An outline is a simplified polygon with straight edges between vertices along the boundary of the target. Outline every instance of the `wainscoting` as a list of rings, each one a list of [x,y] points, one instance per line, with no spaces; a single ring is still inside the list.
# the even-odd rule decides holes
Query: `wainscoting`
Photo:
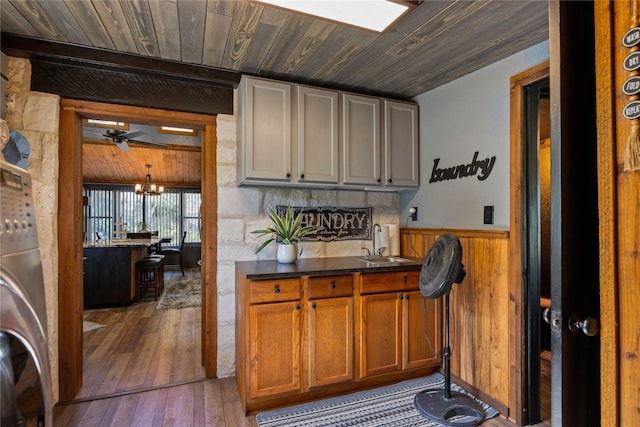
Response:
[[[401,234],[401,250],[403,255],[423,257],[439,235],[449,232],[454,233],[460,240],[463,252],[463,262],[467,274],[462,283],[453,286],[450,298],[450,309],[451,373],[454,380],[495,407],[505,416],[514,405],[510,403],[516,394],[516,377],[521,373],[515,370],[517,354],[515,305],[510,297],[508,278],[508,253],[509,233],[505,231],[450,230],[446,229],[402,229]]]

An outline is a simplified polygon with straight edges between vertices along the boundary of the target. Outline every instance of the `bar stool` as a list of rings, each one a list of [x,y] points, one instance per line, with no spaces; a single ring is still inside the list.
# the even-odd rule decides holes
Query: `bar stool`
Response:
[[[162,265],[162,260],[151,258],[145,258],[136,262],[137,279],[136,296],[136,301],[138,301],[149,291],[153,290],[154,300],[157,300],[161,289]]]
[[[142,259],[144,260],[148,260],[150,259],[155,260],[159,260],[161,263],[159,274],[159,294],[162,294],[164,290],[164,263],[165,255],[160,254],[156,253],[153,253]]]

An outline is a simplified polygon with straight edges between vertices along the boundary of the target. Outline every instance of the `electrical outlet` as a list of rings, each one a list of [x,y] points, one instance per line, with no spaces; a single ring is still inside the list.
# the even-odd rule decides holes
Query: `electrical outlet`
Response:
[[[417,221],[417,212],[418,208],[417,207],[413,207],[409,209],[410,217],[412,221]]]
[[[494,206],[484,206],[484,224],[493,224],[494,210]]]

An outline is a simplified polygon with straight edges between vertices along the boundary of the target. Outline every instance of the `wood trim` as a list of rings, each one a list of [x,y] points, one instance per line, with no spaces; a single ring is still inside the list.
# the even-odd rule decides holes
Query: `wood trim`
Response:
[[[202,176],[201,183],[202,205],[201,211],[202,219],[202,242],[201,255],[202,259],[201,276],[203,293],[202,298],[202,343],[202,357],[205,367],[205,373],[207,377],[217,377],[217,287],[216,283],[217,271],[217,181],[216,174],[217,123],[215,122],[206,126],[202,138]]]
[[[173,123],[177,125],[197,126],[205,130],[203,137],[203,150],[207,153],[203,158],[203,176],[206,180],[206,191],[202,191],[202,206],[207,210],[205,219],[209,225],[203,235],[203,254],[210,260],[205,267],[206,284],[203,288],[203,299],[206,312],[203,317],[208,333],[203,349],[207,375],[215,376],[215,367],[217,363],[216,343],[217,329],[216,303],[217,289],[215,281],[217,265],[216,248],[216,229],[217,217],[215,148],[216,144],[216,117],[208,115],[176,112],[154,109],[62,99],[60,123],[60,166],[59,187],[65,190],[59,192],[59,213],[58,217],[59,237],[59,250],[61,254],[70,254],[74,256],[61,256],[59,262],[59,287],[58,291],[60,376],[60,401],[70,400],[78,393],[82,382],[82,312],[83,308],[82,285],[82,118],[90,116],[99,118],[136,121],[142,124]]]
[[[83,333],[82,328],[83,293],[83,276],[82,243],[83,239],[82,220],[82,162],[81,129],[83,124],[73,110],[62,108],[60,112],[59,147],[58,233],[59,270],[58,275],[58,341],[59,363],[59,400],[65,402],[73,399],[82,386]]]
[[[524,180],[523,151],[525,146],[524,117],[525,87],[549,76],[549,62],[547,61],[512,77],[510,81],[510,223],[509,250],[509,291],[511,296],[510,311],[513,320],[510,324],[510,341],[509,348],[513,350],[510,355],[510,367],[513,373],[513,380],[510,384],[509,397],[509,406],[514,410],[511,414],[517,425],[522,425],[524,417],[525,387],[524,351],[525,345],[525,336],[524,325],[525,315],[524,298],[525,284],[523,278],[523,226],[524,222],[523,199]]]
[[[596,86],[598,182],[600,268],[600,349],[601,390],[600,394],[601,410],[601,425],[620,425],[620,397],[619,370],[620,346],[617,326],[619,317],[617,263],[617,203],[616,196],[617,190],[616,173],[617,169],[616,152],[616,91],[614,87],[616,63],[614,59],[616,42],[612,37],[615,30],[613,8],[615,2],[603,1],[594,3],[596,62]]]
[[[461,229],[435,228],[413,228],[409,229],[401,229],[400,234],[434,234],[438,235],[448,233],[452,233],[459,237],[494,238],[504,239],[509,238],[509,231],[505,230],[483,230]]]

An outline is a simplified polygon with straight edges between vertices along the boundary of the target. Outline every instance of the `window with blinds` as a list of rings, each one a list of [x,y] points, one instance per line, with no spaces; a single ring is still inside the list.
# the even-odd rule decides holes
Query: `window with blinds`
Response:
[[[88,197],[88,206],[84,206],[84,218],[85,240],[90,241],[101,239],[110,239],[114,237],[113,231],[120,229],[135,232],[145,230],[158,233],[158,237],[166,237],[171,238],[171,243],[162,246],[179,246],[183,232],[187,232],[185,243],[200,242],[201,212],[200,214],[201,198],[200,189],[166,188],[163,194],[156,196],[144,196],[135,194],[132,186],[125,186],[84,184],[83,195]]]

